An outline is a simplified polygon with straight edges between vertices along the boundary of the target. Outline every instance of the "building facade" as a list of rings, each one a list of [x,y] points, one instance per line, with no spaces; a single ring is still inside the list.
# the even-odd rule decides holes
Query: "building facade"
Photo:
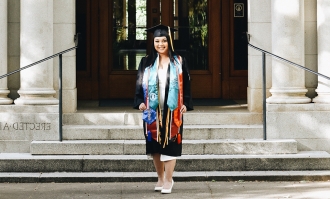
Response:
[[[4,74],[17,69],[74,46],[74,35],[81,33],[80,45],[77,51],[73,51],[63,55],[63,112],[67,114],[75,114],[79,100],[129,99],[133,97],[137,63],[148,51],[151,37],[142,32],[145,28],[161,23],[178,28],[178,33],[174,33],[174,47],[190,59],[193,94],[194,98],[239,99],[247,100],[247,110],[252,113],[262,113],[262,53],[246,46],[245,34],[248,30],[251,44],[330,77],[329,58],[330,48],[328,44],[330,29],[330,15],[327,11],[330,7],[330,1],[326,0],[228,0],[142,1],[146,4],[140,5],[141,1],[72,0],[0,0],[0,7],[0,52],[0,73]],[[298,144],[298,150],[330,151],[330,81],[297,68],[277,59],[267,56],[267,133],[268,139],[295,139]],[[55,58],[0,80],[0,152],[30,152],[30,143],[34,140],[58,140],[58,58]],[[132,26],[132,21],[136,22],[131,29],[122,32],[120,28]]]

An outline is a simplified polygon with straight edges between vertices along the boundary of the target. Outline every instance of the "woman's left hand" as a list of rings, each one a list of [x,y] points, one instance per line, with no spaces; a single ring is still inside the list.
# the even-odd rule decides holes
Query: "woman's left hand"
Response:
[[[180,110],[181,113],[185,113],[187,110],[186,106],[184,105],[183,105]]]

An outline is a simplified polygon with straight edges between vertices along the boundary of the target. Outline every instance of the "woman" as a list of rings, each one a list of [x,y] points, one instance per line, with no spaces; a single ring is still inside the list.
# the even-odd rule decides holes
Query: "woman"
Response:
[[[152,156],[154,165],[158,176],[158,181],[155,187],[155,191],[161,191],[161,193],[171,193],[174,182],[172,177],[176,162],[176,158],[181,156],[182,148],[182,141],[183,125],[182,114],[193,109],[190,87],[190,78],[186,60],[174,52],[171,36],[173,29],[163,25],[158,25],[147,30],[153,33],[154,38],[150,55],[143,58],[140,63],[137,76],[135,96],[134,108],[143,111],[143,127],[146,140],[146,154]]]

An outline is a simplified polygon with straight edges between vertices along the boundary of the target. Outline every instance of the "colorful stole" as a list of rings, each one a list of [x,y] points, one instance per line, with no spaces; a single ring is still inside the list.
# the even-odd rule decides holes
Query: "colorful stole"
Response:
[[[160,128],[163,124],[162,123],[162,114],[160,108],[159,102],[158,85],[158,76],[157,72],[159,63],[159,57],[158,55],[153,65],[151,65],[145,69],[143,77],[143,88],[144,96],[147,108],[143,113],[143,117],[142,117],[146,124],[146,134],[150,142],[152,138],[161,144]],[[175,137],[178,137],[180,132],[180,127],[182,123],[182,114],[180,110],[183,104],[183,77],[182,70],[181,57],[174,56],[172,60],[170,60],[170,80],[167,103],[168,111],[166,121],[166,125],[165,138],[163,146],[168,145],[168,141]],[[176,139],[180,142],[181,142],[181,139]]]

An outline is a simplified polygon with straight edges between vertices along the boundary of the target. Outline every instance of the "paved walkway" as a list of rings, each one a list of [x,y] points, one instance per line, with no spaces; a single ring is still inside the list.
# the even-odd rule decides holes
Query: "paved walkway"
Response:
[[[154,183],[150,182],[130,183],[0,183],[0,199],[42,199],[89,198],[95,199],[114,198],[132,198],[136,199],[147,198],[155,198],[159,199],[166,198],[196,198],[200,199],[221,198],[239,199],[244,198],[262,199],[269,198],[302,198],[315,199],[319,198],[326,199],[330,199],[330,181],[322,182],[299,181],[291,182],[247,182],[243,181],[229,182],[175,182],[172,194],[164,195],[158,192],[153,191]]]

